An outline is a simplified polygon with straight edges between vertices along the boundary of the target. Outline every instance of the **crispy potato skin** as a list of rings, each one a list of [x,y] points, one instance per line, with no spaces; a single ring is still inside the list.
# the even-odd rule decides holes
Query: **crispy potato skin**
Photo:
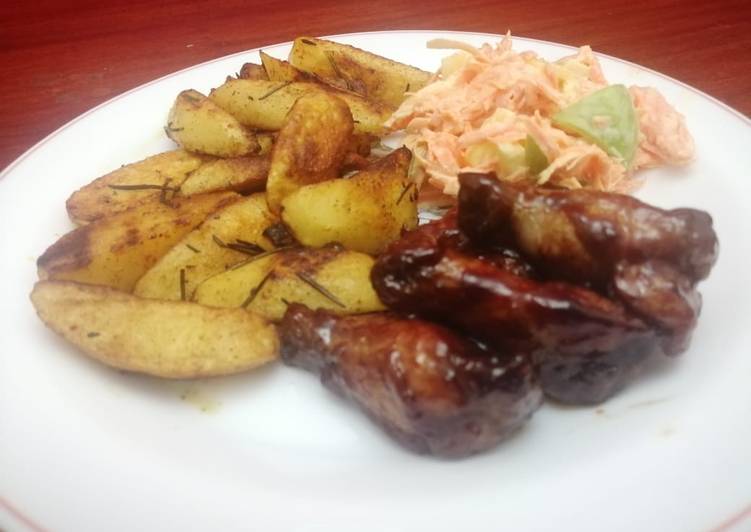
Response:
[[[393,109],[397,108],[405,98],[406,93],[418,90],[426,85],[430,79],[431,73],[394,61],[351,46],[326,40],[307,37],[300,37],[295,40],[289,56],[289,62],[300,70],[316,75],[332,85],[357,93],[365,98],[385,105]]]
[[[221,157],[236,157],[256,153],[261,149],[253,132],[247,129],[231,115],[196,90],[185,90],[178,95],[169,114],[166,132],[168,137],[187,150]]]
[[[301,303],[313,309],[324,308],[340,314],[350,314],[376,311],[385,309],[370,284],[370,271],[375,261],[368,255],[344,250],[340,247],[331,246],[317,249],[303,248],[285,250],[209,278],[196,289],[194,296],[195,301],[207,305],[221,307],[237,307],[243,305],[271,320],[279,320],[286,310],[287,303]],[[312,279],[331,293],[342,305],[336,303],[302,280],[301,276]],[[249,303],[251,292],[256,292]]]
[[[341,99],[323,92],[317,92],[304,95],[299,98],[290,111],[273,148],[267,184],[267,201],[271,212],[278,213],[284,198],[302,186],[337,177],[352,137],[353,127],[353,119],[348,107]]]
[[[213,213],[198,227],[186,235],[140,278],[134,289],[134,294],[143,297],[168,300],[180,300],[185,295],[186,299],[190,299],[196,287],[207,278],[225,271],[231,266],[251,256],[228,247],[240,240],[257,245],[264,250],[274,249],[274,244],[263,235],[265,230],[279,220],[268,211],[264,194],[259,193],[240,200]]]
[[[220,159],[207,162],[192,172],[185,180],[180,187],[180,194],[184,196],[190,196],[198,194],[221,191],[232,191],[244,194],[249,194],[264,191],[270,163],[270,156],[266,155],[260,156],[252,155],[248,156]]]
[[[383,124],[393,111],[391,107],[367,100],[356,94],[317,83],[307,82],[277,82],[257,80],[236,79],[227,81],[211,91],[209,98],[247,127],[270,131],[278,131],[283,125],[287,114],[294,104],[302,95],[313,91],[329,93],[343,99],[349,108],[355,121],[355,132],[382,136],[384,132]]]
[[[161,193],[158,189],[135,190],[118,190],[111,186],[133,185],[180,186],[187,176],[213,157],[192,153],[179,149],[154,155],[143,160],[126,165],[96,179],[73,193],[66,202],[66,209],[72,221],[78,225],[85,224],[109,215],[123,211],[145,201],[158,198]]]
[[[62,281],[39,281],[31,292],[31,300],[39,316],[48,327],[91,357],[115,368],[167,378],[182,379],[231,374],[248,370],[278,358],[279,342],[275,327],[257,314],[240,309],[218,309],[187,302],[173,302],[142,299],[110,288]]]
[[[46,250],[37,261],[40,279],[67,280],[109,286],[129,293],[138,279],[186,234],[203,221],[208,214],[237,200],[239,196],[234,193],[217,193],[196,196],[189,198],[175,198],[169,205],[153,199],[128,210],[96,221],[69,232]]]
[[[345,248],[375,255],[383,251],[390,242],[399,238],[403,230],[409,230],[417,226],[417,194],[407,175],[411,157],[408,149],[400,148],[348,179],[333,180],[305,186],[287,196],[282,203],[282,218],[301,244],[317,247],[333,242],[341,243]]]

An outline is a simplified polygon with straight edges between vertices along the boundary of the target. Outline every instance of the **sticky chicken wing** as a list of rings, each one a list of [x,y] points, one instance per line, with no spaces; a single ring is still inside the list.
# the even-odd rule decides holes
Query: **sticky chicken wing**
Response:
[[[405,318],[387,312],[343,317],[321,310],[314,311],[297,304],[291,304],[280,325],[282,358],[286,364],[303,368],[319,375],[325,386],[356,403],[394,438],[414,451],[449,457],[460,457],[489,449],[518,429],[540,405],[542,395],[529,359],[522,354],[504,354],[462,337],[443,327],[422,320]]]
[[[567,403],[599,403],[619,390],[656,350],[656,335],[642,321],[626,312],[621,305],[585,288],[570,284],[536,281],[455,248],[434,237],[435,228],[427,225],[405,235],[391,246],[378,260],[371,273],[374,288],[385,305],[400,312],[411,313],[455,327],[490,344],[496,349],[530,354],[539,368],[543,389],[549,396]]]
[[[717,258],[718,244],[711,217],[703,211],[692,209],[663,210],[646,204],[630,196],[591,190],[556,190],[516,186],[500,182],[491,174],[462,174],[460,179],[458,226],[474,245],[487,246],[505,245],[517,249],[537,268],[551,278],[600,287],[608,286],[618,265],[622,261],[633,264],[656,259],[666,263],[695,283],[707,277]]]
[[[707,277],[717,258],[718,242],[709,214],[695,209],[662,210],[625,195],[585,190],[570,191],[523,188],[500,182],[491,175],[467,174],[460,177],[462,187],[459,196],[458,224],[472,245],[479,248],[502,245],[513,246],[547,278],[567,281],[591,287],[604,295],[621,303],[658,333],[664,353],[675,356],[687,348],[701,309],[701,298],[695,287],[698,282]]]

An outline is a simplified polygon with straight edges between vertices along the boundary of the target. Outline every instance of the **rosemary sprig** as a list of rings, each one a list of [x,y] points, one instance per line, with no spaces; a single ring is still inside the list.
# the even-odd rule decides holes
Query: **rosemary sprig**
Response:
[[[412,181],[404,186],[396,202],[396,205],[399,205],[402,200],[408,191],[415,185]]]
[[[186,301],[186,280],[185,269],[181,268],[179,272],[180,295],[181,301]]]
[[[263,278],[259,284],[255,287],[250,290],[249,294],[246,298],[241,305],[242,308],[247,308],[247,306],[251,304],[271,276],[274,270],[270,270]]]
[[[233,270],[238,269],[251,263],[283,251],[293,249],[298,246],[288,246],[267,251],[251,257],[245,260],[231,266],[228,270]]]
[[[141,184],[125,185],[109,184],[108,187],[115,190],[133,191],[144,190],[165,190],[175,192],[179,191],[179,187],[170,187],[165,185],[151,184]]]
[[[293,82],[289,81],[287,81],[272,89],[265,94],[258,98],[258,100],[264,100],[278,91],[291,84]]]
[[[244,240],[238,239],[233,243],[226,243],[217,236],[212,234],[213,241],[220,247],[232,250],[254,256],[264,252],[265,250],[258,245]]]
[[[171,182],[171,178],[166,178],[164,184],[163,188],[160,191],[159,201],[163,204],[169,206],[170,206],[167,199],[167,192],[168,192],[167,188],[170,182]],[[174,198],[174,191],[171,199],[170,200]]]
[[[320,293],[325,297],[334,303],[342,308],[346,308],[346,306],[333,294],[319,283],[311,276],[305,272],[296,272],[296,275],[299,279],[307,284]]]

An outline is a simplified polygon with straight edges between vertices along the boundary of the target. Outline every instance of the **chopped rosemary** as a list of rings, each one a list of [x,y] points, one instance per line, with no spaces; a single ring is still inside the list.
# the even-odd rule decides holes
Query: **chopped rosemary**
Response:
[[[287,81],[272,89],[265,94],[258,98],[258,100],[264,100],[278,91],[291,84],[293,82],[289,81]]]
[[[212,234],[212,238],[217,245],[221,247],[254,256],[263,253],[265,250],[258,245],[244,240],[238,239],[233,243],[226,243],[217,236]]]
[[[317,46],[316,43],[308,39],[301,39],[301,43],[302,42],[307,45]]]
[[[396,205],[399,205],[402,200],[408,191],[415,185],[412,181],[404,186],[396,202]]]
[[[257,254],[261,253],[265,251],[262,247],[255,243],[240,239],[235,239],[235,246],[244,248],[249,254]]]
[[[279,299],[287,306],[291,305],[290,304],[290,302],[285,298],[283,297]]]
[[[245,260],[235,264],[230,267],[229,270],[233,270],[238,269],[251,263],[275,254],[280,252],[295,248],[297,246],[286,246],[288,247],[279,248],[267,251],[251,257]]]
[[[159,201],[164,204],[170,206],[167,199],[167,187],[169,184],[171,180],[171,178],[166,178],[165,181],[164,185],[160,191]]]
[[[410,90],[410,83],[407,83],[405,90],[405,92],[409,92]]]
[[[179,191],[179,187],[170,187],[165,184],[164,185],[152,184],[141,184],[125,185],[109,184],[108,187],[115,190],[135,191],[142,190],[166,190],[175,192]]]
[[[172,124],[172,122],[168,122],[167,126],[165,126],[165,130],[169,131],[170,132],[177,132],[182,131],[186,128],[182,127],[174,127]]]
[[[241,305],[242,308],[247,308],[247,306],[251,304],[273,273],[273,269],[265,275],[261,281],[257,286],[250,290],[249,294],[245,300]]]
[[[98,332],[93,331],[88,333],[87,332],[87,337],[92,338],[100,336],[100,333]]]
[[[200,253],[200,250],[196,248],[190,244],[186,244],[186,247],[195,253]]]
[[[180,295],[181,301],[186,301],[186,280],[185,269],[181,268],[179,272]]]
[[[307,284],[331,301],[342,308],[346,308],[346,306],[333,294],[319,283],[311,276],[305,272],[296,272],[296,275],[299,279]]]

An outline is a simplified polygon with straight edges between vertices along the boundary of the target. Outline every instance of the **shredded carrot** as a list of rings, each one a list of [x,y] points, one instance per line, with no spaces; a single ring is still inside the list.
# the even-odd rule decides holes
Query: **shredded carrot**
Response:
[[[549,63],[530,51],[518,53],[512,50],[512,37],[508,34],[494,46],[485,43],[479,48],[457,41],[442,39],[429,42],[428,47],[459,50],[445,59],[431,83],[408,97],[386,123],[388,128],[406,131],[405,143],[415,154],[418,184],[425,180],[445,194],[454,195],[458,192],[458,173],[471,171],[494,172],[503,180],[524,180],[539,184],[546,183],[568,188],[594,188],[604,190],[631,190],[640,183],[632,177],[636,169],[664,164],[685,164],[693,158],[694,144],[683,119],[655,89],[632,86],[629,90],[639,122],[639,144],[634,161],[629,168],[597,146],[554,126],[550,118],[557,112],[591,93],[608,86],[597,59],[588,46],[581,47],[576,54]],[[524,163],[524,146],[528,136],[533,139],[547,160],[547,167],[534,175]],[[608,116],[594,118],[606,124]]]

